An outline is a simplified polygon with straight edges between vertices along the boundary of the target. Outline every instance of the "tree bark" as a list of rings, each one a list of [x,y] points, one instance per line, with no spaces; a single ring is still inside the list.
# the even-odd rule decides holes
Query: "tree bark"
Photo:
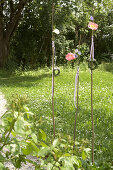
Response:
[[[9,49],[8,51],[9,47],[9,44],[3,37],[2,41],[0,36],[0,68],[2,68],[6,65],[8,57],[8,55]]]
[[[0,3],[0,67],[4,67],[4,65],[5,65],[8,54],[8,48],[7,44],[5,40],[4,30],[3,26],[4,28],[3,17],[3,3]]]

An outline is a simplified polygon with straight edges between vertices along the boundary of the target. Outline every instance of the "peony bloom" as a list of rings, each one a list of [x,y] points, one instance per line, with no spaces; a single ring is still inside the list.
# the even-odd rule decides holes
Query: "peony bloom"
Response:
[[[66,60],[70,61],[76,59],[74,58],[78,58],[74,55],[76,54],[71,53],[68,53],[66,56]]]
[[[89,28],[93,30],[97,30],[98,28],[98,24],[97,24],[93,22],[89,22],[88,27]]]

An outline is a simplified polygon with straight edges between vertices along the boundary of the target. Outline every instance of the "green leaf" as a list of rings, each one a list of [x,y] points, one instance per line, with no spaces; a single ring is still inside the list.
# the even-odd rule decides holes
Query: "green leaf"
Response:
[[[26,131],[26,128],[27,126],[29,131],[30,122],[29,124],[27,121],[25,121],[23,117],[19,116],[14,126],[15,132],[18,134],[23,136],[27,134],[28,131]]]
[[[29,149],[25,148],[22,148],[22,151],[24,155],[28,155],[32,153]]]
[[[37,143],[37,136],[35,134],[31,134],[31,136],[34,142]]]
[[[81,162],[78,160],[76,156],[73,156],[70,158],[72,163],[73,163],[74,166],[80,167],[81,166]]]
[[[84,150],[86,153],[90,153],[91,149],[89,148],[84,148]]]
[[[2,164],[5,160],[5,159],[0,152],[0,162],[2,162]]]
[[[64,166],[66,167],[62,167],[61,170],[75,170],[74,167],[66,166],[68,167]]]
[[[14,114],[15,119],[17,119],[18,115],[18,112],[15,111]]]
[[[26,112],[30,115],[35,115],[33,113],[29,111],[30,112]]]
[[[10,152],[14,155],[16,155],[20,153],[21,151],[20,146],[17,144],[11,144],[10,147]]]
[[[26,144],[28,145],[24,148],[22,148],[22,150],[23,154],[28,155],[32,153],[33,151],[33,146],[30,144]]]
[[[27,118],[29,119],[29,113],[25,113],[27,114]]]
[[[66,153],[62,156],[65,157],[69,157],[72,156],[68,153]]]
[[[50,163],[47,165],[47,170],[52,170],[53,165]]]
[[[62,161],[64,169],[63,167],[63,170],[65,169],[66,170],[75,170],[75,168],[73,166],[73,161],[69,158],[62,157],[60,161]]]
[[[65,157],[63,156],[59,158],[59,162],[62,162],[62,164],[64,168],[63,169],[69,170],[67,169],[72,170],[76,169],[74,167],[78,168],[79,166],[80,168],[80,164],[79,161],[76,156],[71,156],[67,157],[69,156]],[[67,154],[68,154],[68,153],[67,152]]]
[[[39,150],[39,149],[34,142],[30,140],[30,143],[33,147],[35,152],[36,151],[38,154]]]
[[[28,140],[27,142],[26,140],[27,144],[26,147],[22,148],[22,150],[23,154],[28,155],[34,152],[37,153],[39,152],[39,149],[32,140]]]
[[[38,145],[41,145],[43,147],[49,147],[43,142],[42,142]]]
[[[0,161],[0,170],[6,170],[6,169],[2,163]]]
[[[12,136],[15,137],[16,137],[16,135],[15,131],[11,131]]]
[[[25,133],[23,128],[24,126],[24,118],[23,117],[19,117],[14,126],[15,132],[20,134],[24,134]]]
[[[26,106],[24,106],[24,108],[25,112],[29,112],[29,108]]]
[[[28,120],[29,119],[29,115],[35,115],[31,112],[26,112],[27,116]]]
[[[85,160],[86,158],[86,154],[84,150],[82,153],[82,159]]]
[[[53,141],[53,146],[56,147],[58,145],[58,141],[60,140],[56,139]]]
[[[50,151],[50,148],[49,147],[43,148],[45,147],[41,148],[41,149],[38,153],[39,158],[40,157],[43,157],[47,155]]]
[[[38,134],[40,141],[41,139],[45,141],[46,139],[46,133],[41,129],[39,129],[39,133]]]

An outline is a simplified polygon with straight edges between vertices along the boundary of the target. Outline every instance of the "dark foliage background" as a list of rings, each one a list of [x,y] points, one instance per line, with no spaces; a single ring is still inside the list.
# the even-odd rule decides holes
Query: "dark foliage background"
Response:
[[[95,21],[99,26],[98,30],[95,33],[95,57],[99,64],[103,61],[107,62],[111,60],[111,57],[113,53],[113,19],[112,21],[113,15],[113,11],[112,9],[113,5],[112,1],[102,0],[98,0],[94,1],[90,0],[84,1],[76,1],[72,0],[70,1],[64,0],[60,1],[58,0],[54,0],[54,27],[60,30],[60,34],[55,36],[55,44],[56,48],[57,64],[62,64],[63,66],[66,62],[65,59],[65,55],[69,52],[73,52],[73,50],[77,48],[80,40],[80,44],[81,44],[80,48],[82,53],[81,57],[81,61],[89,59],[90,46],[91,40],[91,30],[88,29],[88,25],[89,19],[93,12],[94,7],[94,15]],[[22,66],[23,68],[27,67],[34,68],[44,66],[51,66],[51,58],[52,54],[51,45],[52,27],[51,25],[52,5],[52,1],[50,0],[43,1],[43,0],[34,1],[26,6],[23,14],[23,18],[20,23],[16,32],[12,39],[11,44],[9,58],[7,66]]]

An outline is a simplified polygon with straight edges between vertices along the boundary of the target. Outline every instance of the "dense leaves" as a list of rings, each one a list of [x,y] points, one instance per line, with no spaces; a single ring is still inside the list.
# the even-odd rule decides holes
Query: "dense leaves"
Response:
[[[105,1],[107,0],[101,1],[102,0],[96,1],[70,1],[64,0],[62,1],[54,0],[54,28],[58,28],[60,30],[60,34],[55,36],[55,40],[57,61],[58,64],[62,64],[66,63],[64,56],[69,52],[73,52],[73,50],[77,47],[80,42],[82,50],[82,60],[89,58],[89,51],[91,39],[91,32],[88,28],[88,24],[90,20],[89,20],[91,15],[94,15],[94,20],[99,26],[98,30],[95,33],[95,57],[99,63],[103,60],[109,61],[111,56],[113,52],[112,48],[113,44],[112,38],[113,36],[113,23],[112,19],[113,13],[112,9],[113,5],[112,1]],[[44,65],[51,66],[51,45],[52,27],[51,23],[52,11],[52,1],[34,1],[28,5],[25,9],[23,13],[23,19],[20,24],[18,29],[13,39],[10,52],[10,56],[14,58],[17,65],[22,65],[23,68],[28,65],[33,68]],[[86,50],[87,47],[87,52]]]
[[[98,31],[95,32],[95,58],[100,62],[104,60],[108,61],[113,52],[112,49],[113,22],[112,19],[113,13],[112,9],[113,5],[112,0],[108,2],[107,0],[95,0],[79,1],[69,0],[71,1],[63,0],[62,1],[56,0],[45,0],[47,1],[39,0],[40,1],[35,0],[19,1],[14,1],[12,0],[8,1],[1,1],[0,6],[1,12],[0,19],[1,42],[0,47],[1,48],[0,53],[1,57],[0,62],[5,64],[8,56],[8,67],[17,66],[22,66],[23,70],[27,66],[29,66],[33,68],[44,65],[51,66],[51,51],[52,21],[52,8],[54,8],[54,20],[53,27],[60,29],[60,34],[55,36],[56,53],[57,59],[58,64],[64,64],[65,62],[64,57],[68,52],[72,52],[80,42],[82,47],[85,43],[89,48],[90,46],[91,32],[88,28],[89,19],[91,15],[94,15],[94,20],[99,26]],[[89,58],[85,51],[81,52],[85,58]],[[11,40],[11,49],[9,46]],[[7,51],[3,50],[7,47]],[[5,43],[5,46],[2,45]]]

